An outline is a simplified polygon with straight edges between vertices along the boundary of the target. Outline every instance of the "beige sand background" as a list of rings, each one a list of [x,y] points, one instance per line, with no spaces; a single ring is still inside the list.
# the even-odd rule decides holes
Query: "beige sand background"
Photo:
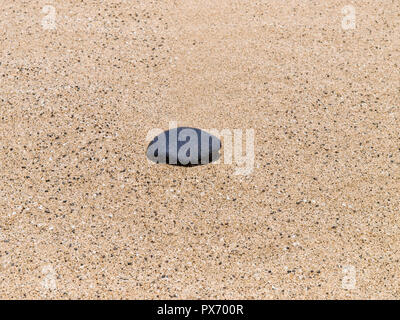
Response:
[[[311,299],[400,298],[399,248],[400,134],[400,4],[398,0],[331,1],[327,0],[257,1],[248,0],[90,1],[1,1],[0,20],[0,150],[0,298],[18,299],[47,298],[214,299]],[[148,164],[145,155],[147,132],[154,128],[167,129],[170,121],[201,128],[255,129],[255,169],[250,176],[233,175],[236,165],[212,165],[190,168]],[[356,10],[356,29],[342,29],[343,7],[351,4]]]

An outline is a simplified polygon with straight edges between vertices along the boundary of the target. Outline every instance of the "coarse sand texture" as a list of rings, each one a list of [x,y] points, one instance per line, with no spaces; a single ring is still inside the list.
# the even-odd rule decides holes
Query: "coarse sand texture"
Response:
[[[239,0],[93,1],[52,0],[0,1],[0,299],[400,299],[400,1],[396,0]],[[155,129],[171,130],[170,122],[176,127],[199,128],[221,139],[220,162],[188,167],[152,163],[145,154]],[[232,145],[232,156],[226,153]]]

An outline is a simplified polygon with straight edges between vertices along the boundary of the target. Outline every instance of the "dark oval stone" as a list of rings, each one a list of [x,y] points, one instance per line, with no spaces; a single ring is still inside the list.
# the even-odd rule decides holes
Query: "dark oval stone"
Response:
[[[184,166],[192,166],[210,163],[219,159],[219,151],[221,147],[220,139],[198,128],[184,127],[179,127],[165,131],[154,138],[150,143],[146,152],[147,157],[153,162]]]

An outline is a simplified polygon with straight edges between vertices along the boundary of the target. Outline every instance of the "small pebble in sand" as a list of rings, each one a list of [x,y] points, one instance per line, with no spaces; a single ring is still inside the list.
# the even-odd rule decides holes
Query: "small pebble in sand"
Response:
[[[146,155],[152,162],[160,163],[183,166],[192,166],[209,163],[215,161],[219,158],[219,150],[221,146],[220,140],[216,137],[198,128],[181,127],[171,129],[160,134],[151,141],[147,149]]]

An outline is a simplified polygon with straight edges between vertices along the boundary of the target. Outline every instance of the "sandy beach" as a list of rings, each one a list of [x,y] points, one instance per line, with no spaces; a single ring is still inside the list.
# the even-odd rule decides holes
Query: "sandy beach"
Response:
[[[0,0],[0,299],[400,299],[400,2],[396,0],[287,0],[238,0],[92,1],[50,0],[12,1]],[[240,173],[240,162],[212,164],[187,168],[147,162],[148,133],[157,128],[167,130],[171,124],[243,134],[243,154],[247,143],[254,142],[254,162],[245,173]],[[254,138],[245,139],[248,130],[254,130]]]

